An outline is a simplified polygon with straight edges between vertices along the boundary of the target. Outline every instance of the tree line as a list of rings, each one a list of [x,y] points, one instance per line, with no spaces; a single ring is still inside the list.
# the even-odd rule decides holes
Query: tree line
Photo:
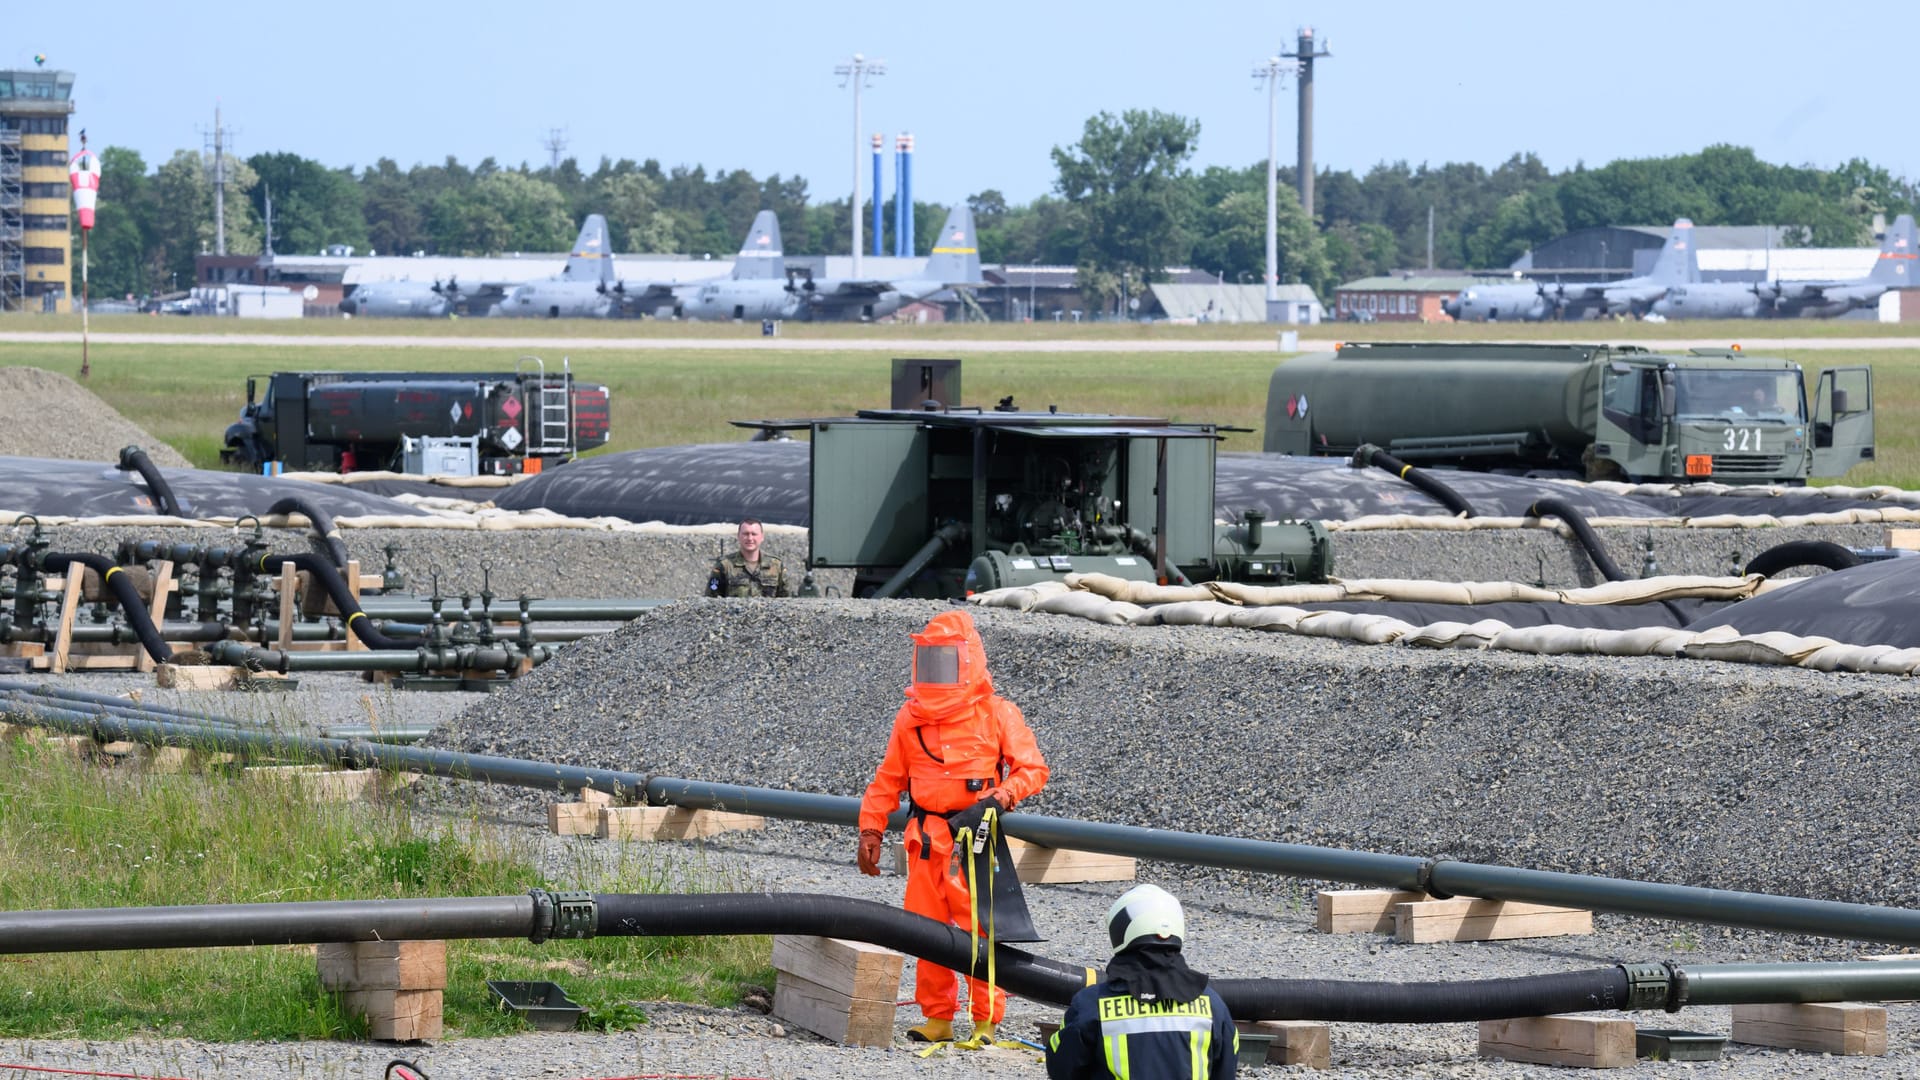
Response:
[[[1316,212],[1311,221],[1296,200],[1293,168],[1279,170],[1278,240],[1281,281],[1306,283],[1325,297],[1340,281],[1428,265],[1429,211],[1435,269],[1497,269],[1566,231],[1599,225],[1664,224],[1684,215],[1699,225],[1785,225],[1791,245],[1848,246],[1868,244],[1873,216],[1912,212],[1920,199],[1915,183],[1859,157],[1835,168],[1768,164],[1742,146],[1714,145],[1697,153],[1551,171],[1532,153],[1518,153],[1491,170],[1476,163],[1381,162],[1361,174],[1328,168],[1315,176]],[[260,253],[270,198],[276,253],[317,253],[334,244],[378,254],[480,255],[567,250],[586,213],[606,215],[616,252],[731,256],[758,210],[776,211],[788,254],[844,252],[849,231],[848,198],[814,201],[804,178],[603,158],[591,172],[571,158],[543,168],[447,160],[403,168],[387,157],[366,168],[333,168],[289,151],[226,159],[225,235],[230,254]],[[1053,149],[1054,190],[1022,205],[989,188],[970,196],[983,263],[1072,265],[1090,301],[1113,303],[1124,289],[1162,278],[1168,266],[1193,266],[1231,282],[1258,283],[1265,270],[1266,166],[1190,168],[1201,132],[1195,120],[1151,109],[1089,117],[1077,142]],[[104,149],[98,225],[89,243],[97,295],[150,295],[192,283],[194,256],[215,245],[211,155],[183,149],[152,170],[135,150]],[[916,254],[928,254],[946,207],[915,203]],[[892,199],[882,209],[891,232]]]

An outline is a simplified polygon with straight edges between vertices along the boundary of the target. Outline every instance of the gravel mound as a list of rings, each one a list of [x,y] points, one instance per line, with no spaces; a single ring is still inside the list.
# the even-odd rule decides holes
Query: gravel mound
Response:
[[[1357,646],[1220,629],[1105,627],[1062,617],[977,610],[998,689],[1022,706],[1054,771],[1045,793],[1022,808],[1051,815],[1282,841],[1861,902],[1920,905],[1920,844],[1905,826],[1920,809],[1920,795],[1907,780],[1920,737],[1896,718],[1920,703],[1920,689],[1907,680],[1678,660],[1553,657]],[[665,605],[616,633],[581,645],[468,711],[437,739],[454,748],[727,782],[857,795],[868,781],[902,691],[907,636],[942,607],[931,602],[700,602]]]
[[[178,452],[128,420],[91,391],[63,375],[32,367],[0,367],[0,455],[92,461],[117,461],[121,448],[138,444],[159,467],[189,467],[189,462]]]

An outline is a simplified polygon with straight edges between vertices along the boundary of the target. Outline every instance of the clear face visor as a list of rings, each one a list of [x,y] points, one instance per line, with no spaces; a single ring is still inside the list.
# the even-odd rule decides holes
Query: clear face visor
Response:
[[[927,685],[959,685],[961,681],[961,649],[954,645],[916,645],[914,650],[913,671],[914,682]]]

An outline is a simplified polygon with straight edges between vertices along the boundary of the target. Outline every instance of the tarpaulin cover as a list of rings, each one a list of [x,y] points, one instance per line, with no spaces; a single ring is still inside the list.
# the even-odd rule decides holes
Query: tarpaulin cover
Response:
[[[1900,648],[1920,647],[1920,559],[1910,558],[1871,562],[1836,572],[1820,574],[1724,608],[1687,626],[1695,632],[1728,625],[1744,635],[1781,632],[1803,637],[1822,637],[1858,645],[1885,645]]]
[[[545,508],[571,517],[612,516],[632,521],[687,525],[737,521],[748,516],[769,524],[807,525],[810,445],[796,441],[758,441],[668,447],[612,453],[578,460],[550,470],[493,495],[495,506],[510,510]]]
[[[161,513],[139,472],[119,470],[111,464],[50,459],[0,457],[0,512],[27,513],[45,517],[114,517]],[[181,505],[183,518],[231,518],[249,514],[262,515],[281,497],[300,496],[337,518],[367,516],[422,516],[422,511],[395,500],[341,486],[213,470],[165,468],[160,473]]]

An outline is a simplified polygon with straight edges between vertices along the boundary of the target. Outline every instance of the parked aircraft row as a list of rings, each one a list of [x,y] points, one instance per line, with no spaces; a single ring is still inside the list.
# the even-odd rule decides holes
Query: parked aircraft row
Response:
[[[497,317],[584,318],[681,316],[696,319],[879,319],[917,301],[950,301],[955,291],[984,284],[971,213],[964,204],[950,211],[924,269],[912,279],[815,279],[809,271],[786,265],[777,216],[770,210],[758,213],[728,276],[690,283],[629,280],[617,277],[605,218],[589,214],[560,275],[546,280],[521,283],[484,282],[468,288],[457,282],[383,282],[361,285],[340,304],[347,314],[377,317],[445,317],[460,308]]]
[[[1915,277],[1916,229],[1913,216],[1900,215],[1884,235],[1874,267],[1864,278],[1839,280],[1731,282],[1701,282],[1693,239],[1693,225],[1688,219],[1677,219],[1648,276],[1609,282],[1526,283],[1475,285],[1441,306],[1448,315],[1462,321],[1577,319],[1593,315],[1655,315],[1669,319],[1833,316],[1876,305],[1887,289],[1904,287]]]

